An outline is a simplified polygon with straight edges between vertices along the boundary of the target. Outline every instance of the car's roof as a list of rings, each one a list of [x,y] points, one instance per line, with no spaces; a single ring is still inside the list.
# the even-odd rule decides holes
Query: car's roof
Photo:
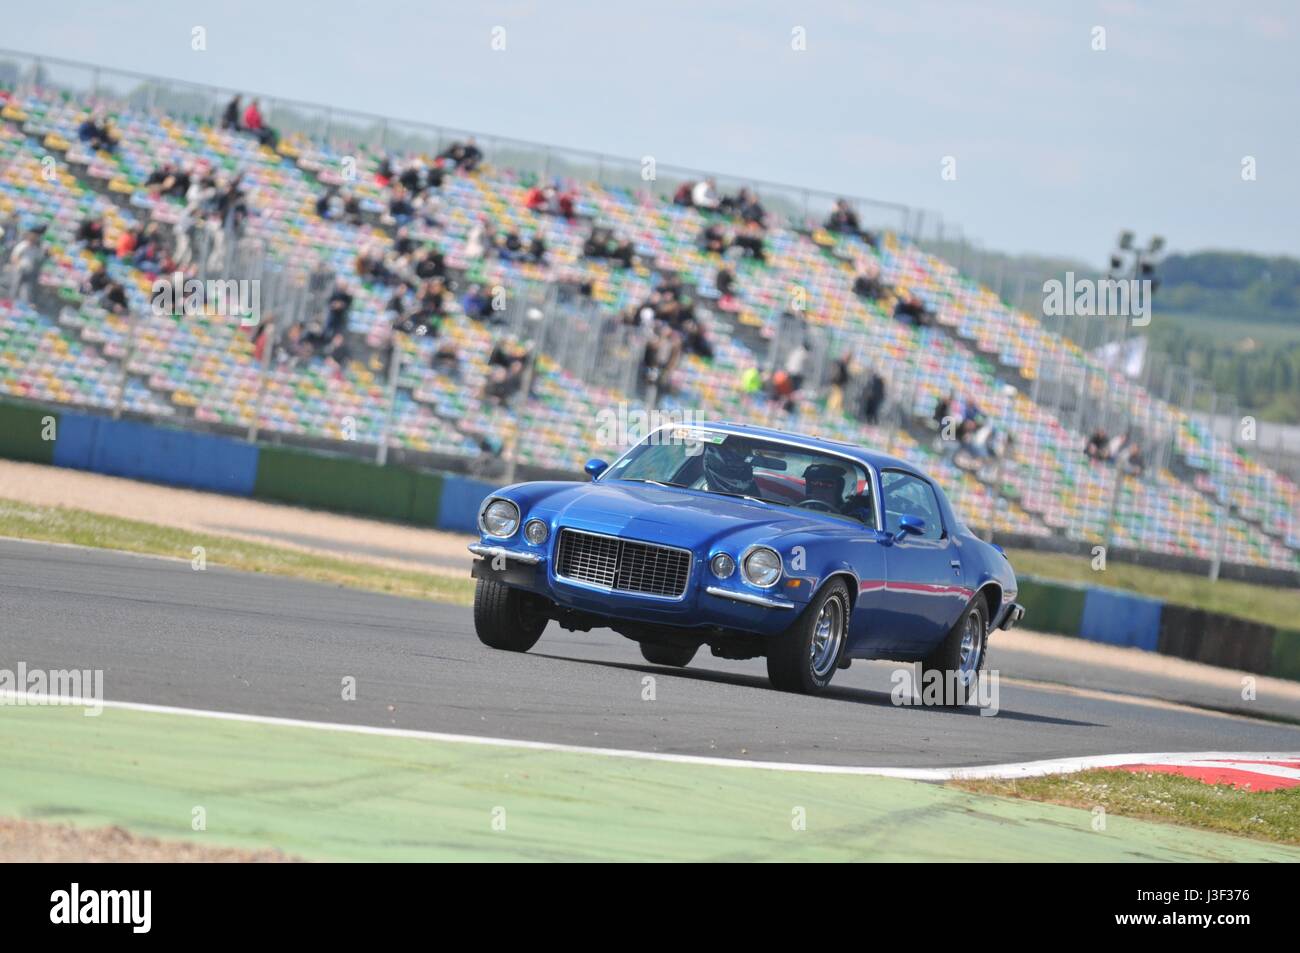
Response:
[[[877,469],[900,469],[922,475],[922,471],[910,462],[897,457],[871,450],[846,442],[752,425],[721,421],[680,425],[688,429],[711,430],[757,437],[800,444],[809,448],[849,457],[868,464]]]

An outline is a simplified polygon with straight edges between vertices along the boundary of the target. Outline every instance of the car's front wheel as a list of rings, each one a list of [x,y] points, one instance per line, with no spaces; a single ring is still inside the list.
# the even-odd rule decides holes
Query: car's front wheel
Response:
[[[643,656],[648,662],[658,665],[677,667],[684,667],[692,660],[698,650],[698,645],[689,645],[685,646],[648,642],[640,642],[640,649]]]
[[[473,613],[476,632],[481,642],[493,648],[525,653],[536,644],[547,624],[547,617],[537,609],[528,593],[492,580],[479,578],[476,582]]]
[[[963,706],[975,694],[979,675],[985,660],[988,633],[987,610],[982,595],[971,603],[942,643],[922,661],[922,690],[924,695],[937,697],[944,706]],[[938,680],[941,689],[933,693],[928,689],[932,680]]]
[[[787,691],[810,693],[822,690],[830,683],[843,654],[847,640],[850,609],[849,592],[844,583],[837,579],[826,586],[785,633],[769,639],[767,662],[769,679],[774,687]]]

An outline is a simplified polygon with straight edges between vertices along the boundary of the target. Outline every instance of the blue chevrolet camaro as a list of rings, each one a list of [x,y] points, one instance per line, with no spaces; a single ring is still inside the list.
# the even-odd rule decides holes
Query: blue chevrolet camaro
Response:
[[[841,443],[730,423],[662,427],[609,465],[594,459],[585,466],[592,482],[531,482],[505,487],[485,498],[479,513],[480,541],[468,547],[476,555],[474,621],[480,641],[496,649],[528,651],[552,619],[570,631],[606,627],[636,641],[650,663],[684,667],[704,644],[718,657],[737,659],[765,656],[772,685],[791,691],[817,692],[854,659],[921,661],[925,674],[942,672],[946,703],[964,703],[983,664],[989,631],[1014,626],[1022,617],[1014,571],[1000,549],[977,538],[959,521],[938,485],[904,461]]]

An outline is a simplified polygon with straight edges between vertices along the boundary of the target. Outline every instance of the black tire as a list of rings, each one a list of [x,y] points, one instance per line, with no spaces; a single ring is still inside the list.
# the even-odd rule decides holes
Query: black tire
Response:
[[[814,693],[825,689],[833,677],[846,647],[850,609],[849,590],[842,580],[836,579],[822,589],[800,616],[784,633],[768,639],[767,666],[770,683],[778,690],[803,693]],[[827,652],[818,659],[814,644],[822,617],[822,609],[832,602],[836,604],[841,632],[835,647],[827,646]]]
[[[987,608],[983,596],[977,596],[967,607],[941,644],[922,661],[921,688],[924,697],[931,697],[928,687],[932,678],[941,678],[942,690],[936,694],[943,706],[961,706],[974,696],[977,678],[985,663],[989,630]],[[978,628],[978,653],[973,663],[963,664],[963,641],[968,624]],[[961,680],[953,676],[957,672],[963,673]]]
[[[529,604],[529,594],[494,581],[480,578],[476,582],[473,614],[476,633],[482,643],[496,649],[525,653],[536,644],[547,624],[548,619]]]
[[[648,662],[658,665],[677,667],[684,667],[688,665],[698,651],[698,645],[672,645],[650,642],[639,642],[641,653]]]

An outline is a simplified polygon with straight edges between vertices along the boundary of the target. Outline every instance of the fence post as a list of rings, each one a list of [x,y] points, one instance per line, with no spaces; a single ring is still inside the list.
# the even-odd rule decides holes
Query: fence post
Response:
[[[395,328],[391,340],[391,349],[386,390],[386,407],[376,455],[376,463],[381,466],[386,465],[388,455],[390,430],[394,414],[403,353],[397,333]]]
[[[134,355],[137,329],[137,318],[133,312],[128,311],[127,317],[128,325],[128,335],[126,349],[121,362],[121,373],[113,413],[113,420],[119,420],[122,415],[129,374],[129,365]]]

